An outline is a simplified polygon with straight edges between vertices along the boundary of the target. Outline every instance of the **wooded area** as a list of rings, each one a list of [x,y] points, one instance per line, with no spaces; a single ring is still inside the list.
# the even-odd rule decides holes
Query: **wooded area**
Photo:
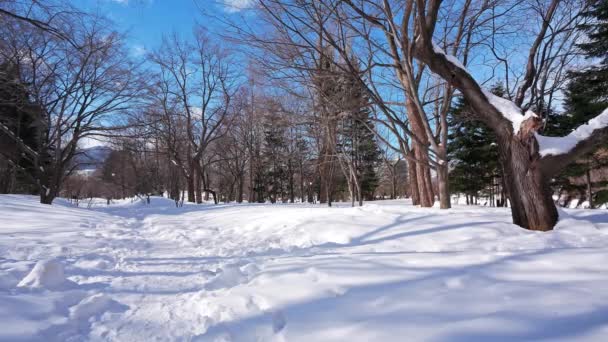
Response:
[[[109,19],[74,8],[69,2],[25,1],[0,1],[0,193],[37,193],[42,203],[51,204],[57,196],[76,199],[102,197],[108,200],[133,196],[166,195],[179,207],[185,202],[321,202],[330,206],[337,201],[348,201],[354,206],[368,200],[410,197],[414,205],[449,209],[456,197],[466,197],[466,203],[510,207],[514,223],[530,230],[551,230],[558,220],[557,206],[569,206],[573,198],[596,208],[608,203],[608,2],[597,0],[252,0],[241,19],[220,19],[224,31],[212,32],[202,25],[194,28],[192,36],[167,35],[155,49],[138,59],[128,52],[123,33],[115,31]],[[86,149],[84,141],[101,140],[105,146]]]

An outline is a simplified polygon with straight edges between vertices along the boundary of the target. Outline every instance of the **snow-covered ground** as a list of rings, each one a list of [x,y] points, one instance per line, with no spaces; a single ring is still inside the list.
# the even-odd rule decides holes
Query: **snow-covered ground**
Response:
[[[458,206],[450,211],[414,208],[405,201],[379,201],[357,208],[344,207],[328,208],[318,205],[189,205],[177,209],[171,201],[153,197],[151,205],[124,200],[108,207],[76,208],[59,199],[54,206],[39,205],[35,197],[0,195],[0,341],[72,341],[93,340],[138,341],[435,341],[560,340],[605,341],[608,334],[608,210],[566,210],[556,231],[545,233],[525,231],[511,224],[507,209]]]

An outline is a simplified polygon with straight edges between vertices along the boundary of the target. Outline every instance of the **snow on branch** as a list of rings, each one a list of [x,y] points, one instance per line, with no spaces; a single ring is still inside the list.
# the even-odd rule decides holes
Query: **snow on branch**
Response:
[[[529,110],[523,115],[520,107],[519,107],[513,102],[507,99],[495,95],[488,91],[481,89],[488,100],[502,115],[505,118],[511,122],[513,127],[513,134],[518,134],[522,123],[526,120],[532,117],[538,117],[535,113]]]
[[[522,123],[528,119],[534,117],[539,117],[533,112],[528,110],[524,115],[522,112],[521,108],[511,101],[495,95],[490,92],[485,90],[482,88],[484,94],[488,100],[499,112],[503,117],[511,122],[513,127],[513,134],[518,134],[520,130]],[[448,54],[436,44],[432,42],[433,51],[444,56],[451,64],[461,69],[468,74],[470,74],[466,67],[461,63],[457,57]]]
[[[543,157],[549,155],[558,155],[567,153],[573,149],[576,145],[590,137],[597,130],[608,127],[608,107],[599,115],[592,119],[586,124],[580,126],[566,136],[562,137],[549,137],[536,134],[536,138],[539,145],[539,154]]]
[[[464,65],[460,62],[458,58],[452,55],[448,54],[440,47],[433,42],[432,41],[432,46],[435,53],[444,55],[448,61],[457,67],[468,73],[468,71]]]

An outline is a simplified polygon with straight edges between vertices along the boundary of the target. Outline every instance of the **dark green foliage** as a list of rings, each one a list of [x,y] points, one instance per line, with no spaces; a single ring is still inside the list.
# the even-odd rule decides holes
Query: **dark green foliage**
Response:
[[[450,180],[451,192],[464,194],[473,197],[478,197],[493,189],[495,183],[500,177],[500,171],[499,158],[495,135],[491,129],[481,122],[471,119],[470,111],[472,110],[463,98],[459,96],[450,111],[449,116],[450,133],[448,147],[448,154],[450,162]],[[505,93],[501,86],[497,86],[492,89],[493,94],[501,96]]]
[[[286,126],[281,116],[276,112],[266,114],[264,125],[264,144],[263,146],[265,158],[264,162],[266,191],[272,203],[274,203],[278,200],[285,200],[284,196],[290,175],[288,171],[289,165],[286,135]]]
[[[35,180],[37,171],[35,161],[31,156],[22,154],[16,142],[14,136],[32,150],[39,152],[40,148],[40,139],[43,132],[42,110],[32,102],[24,84],[20,80],[20,75],[17,67],[9,63],[1,63],[0,68],[0,122],[12,132],[12,137],[5,132],[0,131],[0,152],[5,168],[3,175],[1,192],[20,192],[33,193],[38,190]]]
[[[364,200],[373,200],[375,190],[378,186],[379,180],[378,176],[376,172],[381,160],[381,153],[375,137],[373,117],[373,113],[369,104],[370,102],[365,91],[357,78],[347,74],[340,80],[340,96],[338,97],[342,102],[340,106],[342,110],[340,115],[342,116],[337,147],[339,153],[346,154],[353,163],[359,180],[361,183],[361,194]]]

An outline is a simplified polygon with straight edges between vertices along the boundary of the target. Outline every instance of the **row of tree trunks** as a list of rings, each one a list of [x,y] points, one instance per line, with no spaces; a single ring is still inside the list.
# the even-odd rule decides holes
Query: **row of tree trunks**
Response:
[[[423,146],[420,142],[428,141],[422,120],[416,107],[409,97],[406,101],[407,115],[411,126],[411,130],[417,139],[412,139],[412,146],[410,153],[414,156],[415,160],[414,164],[415,172],[410,174],[410,182],[415,178],[416,184],[415,189],[411,189],[412,193],[417,192],[418,205],[422,207],[432,207],[434,202],[434,196],[431,178],[430,167],[430,162],[428,152],[428,146]],[[410,172],[414,169],[410,168]]]

